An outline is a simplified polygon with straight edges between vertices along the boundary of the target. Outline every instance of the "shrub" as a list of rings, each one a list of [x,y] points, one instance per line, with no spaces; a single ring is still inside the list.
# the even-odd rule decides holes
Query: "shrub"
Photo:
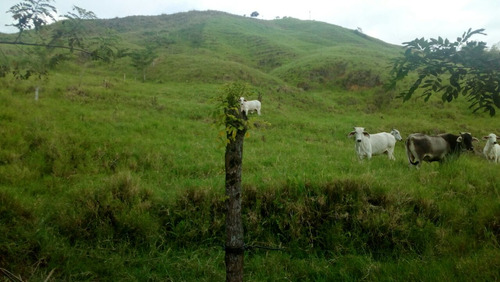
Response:
[[[66,211],[56,215],[54,219],[55,223],[59,228],[59,232],[64,236],[68,237],[72,244],[80,241],[94,244],[111,240],[116,242],[121,241],[140,247],[152,243],[157,236],[159,227],[155,218],[149,213],[152,205],[152,195],[151,191],[141,188],[129,173],[123,172],[111,176],[102,188],[91,188],[79,190],[77,194],[70,194],[70,201],[76,203],[65,207]]]
[[[5,191],[0,191],[0,266],[9,266],[11,272],[22,272],[24,268],[28,268],[33,263],[38,261],[39,254],[41,246],[36,238],[35,231],[36,218],[32,210],[26,208],[24,204],[9,193]]]
[[[365,88],[378,86],[382,85],[381,77],[377,74],[375,74],[370,70],[356,70],[352,71],[346,75],[342,82],[342,86],[347,90],[355,90],[361,88]]]

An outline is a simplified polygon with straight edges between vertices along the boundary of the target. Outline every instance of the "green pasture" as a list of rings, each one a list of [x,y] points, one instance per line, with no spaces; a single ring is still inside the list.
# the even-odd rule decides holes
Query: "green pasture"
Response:
[[[110,77],[108,87],[89,73],[82,79],[56,74],[42,88],[39,101],[35,101],[30,83],[2,79],[1,129],[2,133],[0,174],[2,210],[2,266],[31,280],[43,279],[55,268],[55,278],[75,280],[110,279],[141,280],[221,280],[224,276],[223,254],[224,148],[217,136],[220,129],[214,127],[211,114],[215,107],[214,97],[221,94],[221,85],[132,82]],[[469,153],[442,164],[423,164],[420,170],[408,167],[403,144],[399,141],[395,151],[396,161],[389,161],[385,155],[362,161],[356,159],[353,140],[346,138],[353,126],[363,126],[370,132],[388,131],[393,127],[399,129],[403,136],[413,132],[435,133],[468,131],[479,137],[497,131],[496,118],[471,113],[465,105],[415,100],[405,103],[395,98],[378,105],[376,99],[387,99],[377,90],[349,92],[342,90],[284,93],[253,89],[262,93],[262,116],[251,115],[253,126],[245,140],[243,170],[244,215],[247,244],[277,248],[282,250],[249,249],[245,263],[245,275],[249,281],[297,279],[312,280],[405,279],[432,280],[436,277],[472,278],[470,271],[485,279],[498,279],[498,220],[500,209],[498,190],[498,166],[488,162],[481,156],[482,142],[476,144],[476,154]],[[250,90],[247,98],[256,98]]]
[[[475,150],[442,163],[424,163],[419,170],[408,166],[403,142],[396,143],[395,162],[383,155],[359,162],[354,150],[354,141],[347,136],[354,126],[363,126],[370,134],[397,128],[404,138],[415,131],[429,134],[469,132],[478,139],[492,132],[500,134],[499,117],[491,117],[486,113],[472,113],[465,98],[446,104],[437,96],[426,102],[416,97],[404,103],[381,86],[388,76],[388,60],[400,50],[371,38],[319,23],[285,19],[263,22],[211,12],[119,19],[102,22],[123,36],[134,34],[125,44],[136,46],[151,35],[141,24],[154,27],[154,36],[169,28],[173,31],[165,35],[173,44],[161,52],[154,67],[148,68],[146,83],[125,57],[111,64],[66,62],[51,71],[47,79],[17,80],[10,76],[0,78],[0,266],[2,282],[10,275],[29,281],[224,281],[224,146],[212,116],[224,82],[241,81],[248,83],[247,100],[262,97],[262,116],[252,114],[243,152],[243,216],[246,244],[244,276],[246,281],[494,281],[500,279],[500,165],[488,162],[482,155],[483,141],[475,143]],[[235,41],[218,33],[224,27],[240,34]],[[39,99],[35,102],[34,91],[40,85]]]

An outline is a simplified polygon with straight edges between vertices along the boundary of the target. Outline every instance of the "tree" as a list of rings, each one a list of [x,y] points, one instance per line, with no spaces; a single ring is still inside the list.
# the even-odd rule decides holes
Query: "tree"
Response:
[[[147,67],[151,64],[156,57],[156,55],[154,52],[153,48],[149,46],[141,50],[132,51],[130,55],[132,59],[132,66],[142,71],[143,77],[143,82],[145,82],[146,78],[146,71]]]
[[[6,13],[12,13],[15,27],[20,31],[14,41],[0,41],[4,45],[14,45],[25,48],[31,48],[28,53],[23,49],[25,56],[20,55],[11,57],[6,56],[0,57],[0,78],[12,73],[16,79],[28,79],[33,76],[38,79],[35,91],[35,99],[38,99],[39,85],[42,79],[47,77],[49,70],[61,62],[72,57],[68,53],[60,52],[61,50],[78,51],[87,54],[89,59],[99,59],[110,62],[114,57],[116,38],[108,36],[89,39],[85,36],[86,29],[83,25],[83,20],[96,19],[94,13],[75,6],[73,10],[77,13],[70,13],[64,17],[68,19],[50,30],[44,27],[55,20],[54,14],[57,14],[57,9],[49,3],[53,0],[26,0],[11,7]],[[34,28],[34,32],[24,32]],[[85,50],[91,46],[91,50]]]
[[[253,17],[258,17],[259,15],[260,14],[256,11],[252,12],[250,16]]]
[[[73,12],[69,12],[63,17],[67,18],[54,30],[51,41],[48,45],[53,45],[64,46],[66,43],[72,52],[77,48],[80,50],[85,48],[85,38],[88,34],[88,31],[84,24],[84,20],[93,20],[98,18],[93,12],[89,11],[77,6],[73,6]]]
[[[24,30],[28,30],[33,28],[36,30],[38,30],[43,26],[47,24],[50,20],[55,21],[54,15],[52,15],[57,13],[57,9],[53,6],[49,4],[52,0],[27,0],[11,7],[7,12],[13,14],[12,16],[16,23],[10,25],[16,27],[19,31],[18,37],[16,41],[20,38]]]
[[[241,199],[242,195],[241,186],[241,179],[244,137],[248,128],[245,114],[240,109],[239,98],[245,95],[246,88],[244,84],[238,83],[234,83],[225,86],[222,96],[218,100],[218,107],[215,113],[216,124],[224,128],[220,135],[223,139],[226,145],[225,158],[225,166],[226,176],[225,180],[226,198],[226,232],[225,247],[226,281],[243,281],[244,240],[243,225],[241,215]]]
[[[493,116],[496,112],[495,108],[500,108],[500,55],[492,49],[488,51],[485,43],[470,40],[472,36],[479,34],[485,35],[484,29],[478,29],[473,31],[470,29],[454,42],[442,38],[426,40],[423,38],[403,43],[406,49],[403,57],[398,58],[394,60],[391,72],[392,77],[388,87],[394,89],[397,83],[413,73],[417,72],[417,77],[408,89],[400,93],[399,97],[407,102],[418,89],[424,90],[421,95],[426,102],[434,93],[440,93],[443,101],[450,102],[458,98],[460,94],[467,98],[473,111],[483,110]]]

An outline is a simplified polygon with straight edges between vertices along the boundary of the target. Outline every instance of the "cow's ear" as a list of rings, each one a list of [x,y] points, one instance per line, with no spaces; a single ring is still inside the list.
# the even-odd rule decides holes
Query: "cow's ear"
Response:
[[[483,136],[482,139],[484,140],[488,140],[489,138],[489,136]],[[498,138],[498,137],[497,136],[497,138]]]
[[[368,132],[364,131],[363,134],[368,137],[370,137],[370,134]]]
[[[348,136],[349,137],[351,137],[355,135],[355,131],[353,131],[349,133]]]
[[[479,139],[475,137],[472,137],[472,141],[476,141],[479,142]]]

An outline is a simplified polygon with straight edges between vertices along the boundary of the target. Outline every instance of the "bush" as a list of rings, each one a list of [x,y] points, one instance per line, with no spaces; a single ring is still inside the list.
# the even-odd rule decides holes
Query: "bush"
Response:
[[[36,229],[35,231],[36,218],[33,212],[25,207],[26,205],[7,192],[0,190],[0,266],[9,266],[11,272],[22,272],[24,268],[28,268],[32,264],[38,261],[41,247],[36,237]]]
[[[379,256],[394,256],[411,252],[424,253],[430,250],[431,242],[435,235],[436,207],[431,204],[426,206],[425,201],[417,199],[404,203],[398,202],[394,196],[387,195],[386,192],[361,181],[345,180],[338,180],[321,186],[306,185],[301,193],[297,193],[297,187],[285,187],[259,191],[251,187],[246,187],[243,200],[246,235],[249,240],[259,242],[267,242],[320,253],[343,253],[347,252],[370,253]]]
[[[342,82],[342,86],[347,90],[355,90],[361,88],[369,88],[382,85],[382,82],[379,74],[375,74],[370,70],[359,70],[355,71],[352,71],[346,75]]]
[[[134,180],[130,173],[122,172],[110,177],[102,188],[89,188],[70,195],[71,201],[76,204],[67,206],[65,211],[55,215],[54,222],[59,228],[59,232],[70,240],[72,244],[79,242],[98,244],[109,240],[117,242],[121,241],[138,247],[150,245],[159,235],[159,228],[157,220],[150,213],[152,202],[152,194],[149,190],[140,188],[139,184]]]

